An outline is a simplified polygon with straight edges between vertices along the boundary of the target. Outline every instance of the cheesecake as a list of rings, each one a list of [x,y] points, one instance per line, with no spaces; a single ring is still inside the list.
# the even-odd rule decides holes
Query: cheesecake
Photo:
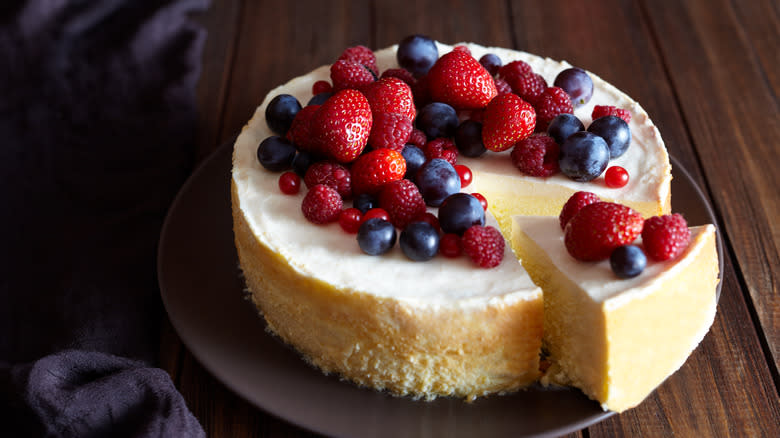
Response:
[[[501,229],[507,242],[502,262],[493,269],[481,269],[464,257],[456,259],[439,256],[425,262],[411,262],[397,246],[381,257],[363,254],[352,236],[335,224],[314,225],[301,214],[302,193],[291,195],[279,191],[279,175],[258,164],[257,148],[263,140],[273,135],[264,115],[273,97],[288,93],[304,105],[311,98],[314,83],[329,80],[329,66],[323,66],[270,91],[234,143],[231,194],[235,243],[249,298],[266,321],[268,330],[299,351],[305,360],[319,369],[364,387],[427,400],[442,396],[470,399],[486,395],[513,392],[539,380],[574,385],[609,409],[620,411],[638,402],[682,363],[709,326],[714,310],[714,284],[695,284],[701,288],[688,297],[673,286],[678,276],[686,279],[694,265],[680,270],[673,261],[653,285],[603,280],[614,285],[609,297],[599,302],[578,286],[576,271],[551,265],[550,249],[539,244],[515,222],[525,216],[555,216],[574,191],[591,191],[602,199],[628,205],[647,217],[671,212],[671,168],[667,152],[658,130],[640,105],[593,73],[594,97],[573,112],[587,126],[594,105],[611,105],[630,110],[632,141],[626,153],[609,163],[624,167],[632,177],[624,188],[608,188],[601,177],[589,182],[576,182],[560,174],[544,178],[525,176],[512,165],[508,152],[489,152],[477,158],[458,157],[458,162],[472,169],[474,183],[463,191],[481,193],[488,201],[487,224]],[[690,323],[700,331],[688,338],[668,339],[670,332],[659,333],[664,361],[643,365],[649,374],[626,378],[626,369],[647,356],[631,339],[652,345],[653,334],[641,326],[611,327],[604,324],[621,324],[647,307],[649,314],[663,318],[654,324],[690,311],[693,304],[699,304]],[[522,59],[549,82],[569,64],[523,52],[463,43],[475,58],[487,53],[497,54],[505,63]],[[696,263],[717,263],[711,228],[705,228],[697,237]],[[378,72],[398,67],[395,45],[375,52]],[[556,361],[545,374],[539,368],[543,349]],[[552,287],[540,279],[554,271],[563,284]],[[675,310],[667,316],[655,314],[676,299]],[[436,42],[439,54],[450,52],[454,47]],[[601,338],[587,338],[599,326]],[[581,310],[569,306],[576,302],[587,306]],[[600,355],[589,357],[589,346]],[[663,292],[636,292],[646,288]],[[613,341],[606,335],[620,334]]]

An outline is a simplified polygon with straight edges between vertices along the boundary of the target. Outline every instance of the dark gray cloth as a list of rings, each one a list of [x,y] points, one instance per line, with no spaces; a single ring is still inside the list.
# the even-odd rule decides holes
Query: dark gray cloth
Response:
[[[93,1],[58,0],[4,1],[0,12],[0,249],[0,436],[96,437],[101,436],[201,436],[205,434],[164,370],[156,368],[162,307],[156,277],[156,246],[166,210],[194,164],[195,91],[205,33],[189,16],[207,7],[207,0],[113,0]]]

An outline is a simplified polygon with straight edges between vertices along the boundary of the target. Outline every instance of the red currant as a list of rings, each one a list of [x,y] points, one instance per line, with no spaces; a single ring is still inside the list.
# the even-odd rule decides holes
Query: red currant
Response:
[[[456,164],[454,168],[459,176],[461,181],[461,187],[467,187],[472,182],[473,176],[472,172],[468,167],[464,165]]]
[[[312,94],[315,95],[326,92],[331,92],[332,90],[332,86],[329,82],[322,80],[317,80],[312,86]]]
[[[429,223],[432,226],[438,231],[441,231],[440,225],[437,216],[429,212],[425,212],[419,216],[414,219],[413,222],[422,221]]]
[[[629,179],[629,175],[627,171],[622,167],[618,166],[613,166],[608,168],[605,174],[605,182],[608,187],[613,188],[619,188],[623,187],[628,183]]]
[[[440,240],[439,247],[439,252],[446,257],[451,258],[455,258],[460,256],[462,252],[461,239],[457,234],[449,233],[443,235]]]
[[[347,208],[340,213],[339,219],[339,223],[341,227],[344,231],[348,233],[353,234],[357,233],[360,226],[362,222],[362,214],[359,209],[355,208]]]
[[[487,199],[481,194],[479,193],[471,193],[472,197],[473,196],[479,201],[483,208],[483,210],[487,211],[488,205]]]
[[[283,173],[280,177],[278,182],[281,192],[285,194],[292,195],[296,194],[300,191],[301,181],[300,176],[293,172],[288,171]]]
[[[373,218],[380,218],[387,221],[390,221],[390,217],[386,210],[379,208],[372,208],[367,211],[363,216],[362,221],[361,219],[361,224],[366,221]]]

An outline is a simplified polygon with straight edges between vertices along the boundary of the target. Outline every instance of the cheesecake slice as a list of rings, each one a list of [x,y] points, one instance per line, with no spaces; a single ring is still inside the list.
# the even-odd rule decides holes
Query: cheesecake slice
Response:
[[[671,374],[679,368],[704,337],[713,321],[717,302],[716,291],[719,274],[715,227],[710,225],[691,228],[691,241],[684,253],[672,260],[661,262],[649,262],[642,274],[632,279],[620,279],[612,272],[608,260],[592,263],[579,261],[570,256],[564,245],[563,234],[556,217],[517,217],[513,218],[513,246],[533,281],[544,290],[544,347],[552,364],[543,382],[576,386],[606,409],[620,412],[637,405]]]

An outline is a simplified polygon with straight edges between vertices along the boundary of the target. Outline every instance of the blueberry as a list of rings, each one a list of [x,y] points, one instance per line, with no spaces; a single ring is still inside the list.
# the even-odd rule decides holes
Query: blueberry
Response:
[[[549,136],[553,138],[559,146],[572,134],[576,132],[586,130],[583,124],[577,117],[572,114],[563,113],[556,116],[548,126],[547,132]]]
[[[588,128],[588,131],[603,138],[606,142],[609,148],[611,158],[616,158],[622,155],[628,149],[631,139],[631,133],[628,124],[622,119],[616,116],[609,115],[594,120]]]
[[[418,147],[411,144],[406,144],[401,152],[406,162],[406,173],[404,178],[414,181],[414,177],[419,169],[420,169],[426,160],[424,152]]]
[[[593,92],[593,82],[587,72],[579,68],[573,67],[561,71],[556,77],[554,81],[553,86],[562,88],[571,98],[572,104],[575,108],[586,103],[591,99]]]
[[[485,212],[481,204],[477,198],[467,193],[456,193],[446,198],[441,205],[438,212],[438,217],[441,228],[445,233],[451,233],[461,235],[469,228],[474,225],[484,226],[485,222]]]
[[[489,72],[491,76],[495,76],[498,72],[502,64],[502,60],[496,55],[492,53],[489,53],[484,55],[479,59],[479,63]]]
[[[273,131],[280,135],[285,135],[289,129],[296,115],[301,108],[300,104],[294,96],[287,94],[280,94],[273,98],[266,108],[265,114],[268,125]]]
[[[418,77],[426,74],[439,57],[437,47],[434,40],[426,36],[420,35],[411,35],[406,37],[399,43],[396,56],[399,65]]]
[[[448,104],[437,102],[433,102],[423,107],[419,112],[416,118],[416,126],[425,133],[428,139],[432,139],[440,137],[452,137],[457,129],[459,122],[457,114],[454,108]]]
[[[292,168],[299,176],[303,177],[310,166],[316,162],[319,159],[309,152],[299,150],[292,161]]]
[[[460,191],[461,185],[460,178],[452,165],[444,159],[435,158],[423,165],[418,172],[415,179],[418,187],[425,201],[428,206],[438,207],[449,196]]]
[[[576,181],[583,182],[592,180],[599,176],[607,167],[610,157],[609,149],[604,139],[596,135],[586,131],[580,131],[573,134],[560,146],[559,165],[562,172],[570,178]]]
[[[400,234],[399,243],[402,250],[409,259],[416,261],[426,261],[434,257],[438,251],[440,239],[438,232],[430,223],[421,221],[422,222],[414,222],[408,225]]]
[[[270,171],[282,171],[287,169],[291,166],[296,153],[296,149],[294,145],[286,139],[278,136],[270,136],[261,142],[257,150],[257,156],[259,161],[263,167]]]
[[[377,199],[369,193],[364,193],[357,196],[353,199],[353,207],[361,211],[362,214],[365,214],[370,209],[379,207],[379,203]]]
[[[467,120],[459,125],[455,133],[454,140],[459,151],[463,155],[467,157],[477,157],[487,152],[482,139],[482,124],[472,120]]]
[[[610,265],[614,273],[621,278],[630,278],[635,277],[642,273],[646,266],[647,260],[645,255],[641,248],[634,245],[625,245],[617,248],[613,251],[610,257]]]
[[[357,239],[359,246],[364,253],[371,255],[380,255],[385,253],[393,247],[396,241],[397,236],[395,228],[390,222],[380,218],[373,218],[366,221],[360,225],[357,235]]]
[[[325,92],[314,95],[308,102],[307,105],[322,105],[326,100],[332,96],[332,92]]]

